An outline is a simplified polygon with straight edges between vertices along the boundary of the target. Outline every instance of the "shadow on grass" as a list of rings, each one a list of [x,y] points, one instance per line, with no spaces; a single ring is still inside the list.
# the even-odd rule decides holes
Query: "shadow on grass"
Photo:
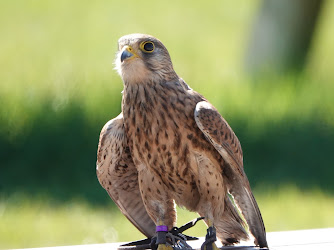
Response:
[[[109,117],[115,117],[119,111],[117,110],[105,115],[103,119],[94,121],[77,105],[69,105],[60,112],[54,111],[50,105],[45,105],[42,112],[37,115],[30,130],[14,138],[6,138],[6,133],[2,133],[0,139],[0,162],[1,166],[0,185],[0,194],[7,196],[17,193],[24,193],[30,196],[47,195],[51,198],[60,202],[67,201],[74,198],[84,199],[94,204],[105,204],[110,202],[106,193],[99,185],[95,172],[96,152],[100,130]],[[292,122],[267,126],[255,136],[249,136],[250,131],[243,131],[244,120],[235,120],[231,125],[237,134],[243,146],[245,166],[246,172],[253,187],[258,185],[272,187],[290,183],[305,189],[317,187],[327,192],[334,193],[334,183],[332,179],[334,172],[331,156],[334,142],[334,133],[315,122],[310,122],[302,124]]]

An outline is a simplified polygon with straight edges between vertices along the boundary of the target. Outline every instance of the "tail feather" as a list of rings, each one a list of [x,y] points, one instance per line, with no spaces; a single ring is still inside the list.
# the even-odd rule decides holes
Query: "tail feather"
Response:
[[[235,181],[234,185],[230,187],[230,193],[232,194],[235,201],[246,221],[248,225],[249,229],[255,239],[255,244],[261,247],[268,247],[266,239],[266,233],[265,228],[261,214],[259,208],[255,199],[250,189],[249,183],[247,179],[247,185],[238,185],[237,181]]]
[[[215,226],[217,233],[217,237],[221,240],[224,245],[229,245],[240,242],[240,240],[248,240],[248,234],[245,228],[247,226],[245,222],[241,216],[228,195],[226,195],[224,201],[225,205],[224,208],[224,212],[222,217],[217,219],[215,217]]]

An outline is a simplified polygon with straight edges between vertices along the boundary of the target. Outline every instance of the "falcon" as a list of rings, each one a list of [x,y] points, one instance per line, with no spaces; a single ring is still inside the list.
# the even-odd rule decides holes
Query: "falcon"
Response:
[[[116,68],[124,83],[121,114],[107,123],[101,131],[97,157],[97,175],[100,183],[117,205],[123,214],[147,237],[157,236],[158,249],[170,249],[167,232],[176,226],[176,204],[204,217],[208,228],[207,236],[208,242],[203,243],[203,248],[209,249],[217,248],[214,243],[216,236],[225,245],[232,245],[253,236],[256,246],[267,247],[266,234],[261,214],[243,167],[243,154],[239,140],[227,122],[211,104],[201,95],[189,87],[174,71],[170,56],[165,46],[153,36],[141,34],[131,34],[119,38]]]

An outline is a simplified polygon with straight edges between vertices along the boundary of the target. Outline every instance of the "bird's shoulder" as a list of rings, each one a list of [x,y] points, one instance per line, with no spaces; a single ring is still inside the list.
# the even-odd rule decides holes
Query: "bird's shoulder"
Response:
[[[115,156],[120,157],[124,146],[125,135],[124,130],[124,126],[123,117],[122,113],[106,123],[102,129],[100,134],[98,147],[97,158],[97,168],[99,168],[102,163],[108,158],[115,158]]]
[[[222,156],[226,161],[232,165],[236,165],[239,172],[243,173],[243,154],[240,142],[236,135],[228,123],[213,105],[206,101],[202,101],[197,103],[194,114],[196,123],[205,136]]]

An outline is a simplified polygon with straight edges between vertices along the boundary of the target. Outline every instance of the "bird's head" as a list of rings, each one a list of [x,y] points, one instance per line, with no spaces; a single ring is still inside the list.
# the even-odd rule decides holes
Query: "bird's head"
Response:
[[[143,34],[132,34],[121,37],[118,41],[118,52],[115,64],[117,69],[125,84],[158,82],[163,81],[170,81],[178,78],[175,72],[168,52],[165,46],[157,39],[152,36]]]

